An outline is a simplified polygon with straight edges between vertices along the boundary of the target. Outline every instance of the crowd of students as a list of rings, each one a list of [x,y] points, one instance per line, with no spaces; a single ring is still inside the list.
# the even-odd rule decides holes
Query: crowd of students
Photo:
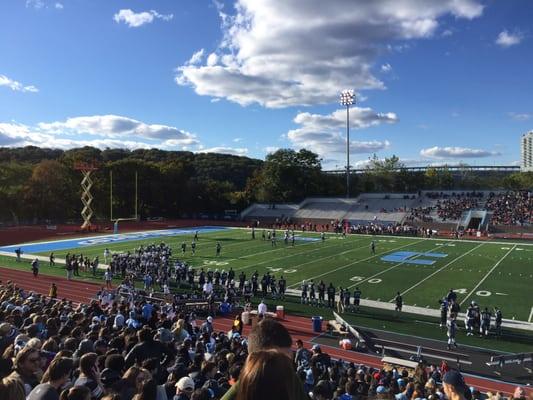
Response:
[[[478,199],[478,197],[471,197],[464,195],[457,195],[442,200],[438,200],[435,207],[436,208],[438,217],[444,222],[450,220],[454,221],[460,219],[464,211],[479,208],[481,204]]]
[[[378,369],[333,360],[316,344],[309,350],[298,340],[293,352],[293,340],[284,325],[272,319],[262,319],[245,339],[243,335],[243,323],[238,315],[230,332],[216,332],[211,316],[202,323],[197,322],[194,313],[186,314],[175,306],[153,304],[144,300],[117,298],[106,305],[96,300],[88,304],[74,304],[66,300],[58,300],[28,292],[9,283],[0,287],[0,398],[12,400],[164,400],[235,399],[239,400],[294,399],[342,400],[370,398],[407,400],[414,399],[443,400],[479,399],[480,392],[467,388],[461,375],[446,365],[417,368],[414,372],[400,369]],[[525,393],[517,389],[516,398],[526,399]]]
[[[435,209],[439,218],[443,221],[458,220],[464,211],[478,208],[485,209],[493,212],[491,224],[496,225],[504,225],[508,226],[529,224],[533,223],[533,195],[531,191],[515,191],[499,192],[497,193],[491,192],[485,199],[484,192],[455,192],[450,194],[441,192],[432,192],[426,193],[426,197],[433,199],[437,199],[436,205],[432,207],[415,207],[410,210],[408,220],[413,221],[417,220],[427,222],[433,219],[429,216]]]
[[[424,236],[426,231],[422,228],[418,228],[412,225],[408,224],[402,224],[398,223],[394,224],[383,224],[385,223],[371,222],[373,223],[359,224],[355,224],[350,226],[350,233],[357,234],[385,235],[415,236]]]
[[[516,225],[533,224],[533,192],[529,191],[511,191],[497,195],[492,193],[489,196],[485,207],[493,212],[491,223],[494,225]]]

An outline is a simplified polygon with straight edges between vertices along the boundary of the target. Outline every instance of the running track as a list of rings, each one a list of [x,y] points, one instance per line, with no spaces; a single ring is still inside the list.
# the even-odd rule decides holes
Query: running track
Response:
[[[100,285],[94,283],[75,280],[70,281],[63,277],[42,275],[40,274],[35,278],[32,273],[13,269],[0,267],[0,279],[4,284],[9,280],[13,282],[18,286],[26,290],[30,290],[48,296],[50,288],[52,282],[56,283],[58,288],[57,293],[57,298],[66,298],[78,303],[89,303],[95,296],[101,287]]]
[[[73,280],[69,281],[65,278],[40,275],[36,278],[29,272],[0,267],[0,280],[4,283],[10,280],[25,289],[48,295],[51,283],[55,282],[58,287],[58,298],[64,298],[80,303],[86,303],[93,299],[101,286],[94,283]],[[318,335],[312,331],[310,318],[286,315],[283,321],[294,340],[301,339],[306,347],[310,348]],[[334,358],[378,368],[382,367],[380,357],[353,351],[348,351],[338,348],[321,344],[322,349]],[[494,392],[499,391],[512,397],[516,385],[506,383],[468,375],[465,379],[467,384],[475,387],[483,392],[490,391]],[[214,322],[215,330],[226,332],[230,330],[233,322],[232,317],[217,317]],[[245,336],[250,332],[251,326],[246,326],[243,333]]]

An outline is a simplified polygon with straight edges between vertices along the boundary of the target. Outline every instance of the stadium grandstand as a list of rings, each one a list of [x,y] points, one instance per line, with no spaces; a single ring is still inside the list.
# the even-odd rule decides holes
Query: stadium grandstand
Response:
[[[267,222],[289,222],[298,224],[309,222],[324,224],[333,221],[345,221],[353,225],[373,222],[383,224],[401,224],[406,223],[437,228],[462,230],[471,229],[484,231],[513,229],[519,227],[529,232],[533,224],[533,197],[530,191],[497,191],[483,190],[469,191],[447,190],[445,191],[420,191],[416,193],[363,193],[353,199],[337,198],[308,198],[297,204],[254,204],[241,212],[241,220],[257,220]]]

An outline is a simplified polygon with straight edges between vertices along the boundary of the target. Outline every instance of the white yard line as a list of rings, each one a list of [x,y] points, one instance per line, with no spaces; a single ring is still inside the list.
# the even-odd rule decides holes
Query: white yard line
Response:
[[[418,244],[419,243],[414,243],[410,242],[410,243],[391,249],[390,249],[379,254],[374,255],[348,264],[346,264],[337,268],[315,276],[306,278],[304,279],[309,280],[313,280],[319,278],[323,276],[328,275],[351,266],[368,260],[382,255],[395,250],[398,250],[405,247]],[[301,283],[299,282],[288,286],[288,288],[299,286]]]
[[[497,262],[472,290],[468,294],[460,303],[461,306],[479,287],[488,277],[499,265],[515,248],[517,246],[516,244],[509,250],[508,250],[506,254]]]
[[[287,258],[294,257],[300,255],[306,255],[316,251],[322,250],[325,248],[321,246],[319,248],[305,252],[301,252],[296,254],[292,254],[285,256],[267,260],[262,262],[256,263],[251,264],[240,267],[234,269],[235,271],[240,270],[246,269],[258,265],[269,263]],[[340,253],[334,255],[316,259],[312,260],[310,263],[326,259],[350,252],[359,249],[369,246],[366,243],[365,246],[360,247],[353,249],[353,248]],[[287,269],[293,269],[302,265],[308,264],[306,263],[296,265],[287,267]],[[263,254],[264,252],[259,253],[255,253],[241,258],[252,257],[259,254]],[[300,247],[307,244],[315,244],[318,242],[308,242],[310,243],[299,244],[296,248]],[[359,239],[348,243],[351,244],[356,243],[361,241],[365,239]],[[326,247],[329,248],[333,248],[340,244],[337,243]],[[284,246],[286,247],[281,247],[278,249],[285,249],[290,247]],[[347,243],[342,243],[341,246],[342,248]],[[274,249],[269,251],[275,251]]]
[[[533,305],[531,308],[530,316],[529,314],[528,322],[532,322],[533,314]]]
[[[277,246],[273,248],[268,240],[264,240],[265,244],[266,245],[270,246],[268,250],[262,251],[261,252],[244,255],[236,258],[229,259],[223,260],[226,261],[234,261],[247,258],[254,257],[258,255],[284,250],[288,248],[289,247],[285,245],[277,247]],[[301,247],[307,245],[315,244],[320,243],[317,241],[312,241],[308,242],[299,244],[298,245],[297,247]],[[239,270],[244,268],[240,267],[233,270]],[[252,265],[256,265],[258,264],[254,264]]]
[[[426,277],[411,287],[407,289],[401,293],[402,297],[404,295],[424,282],[429,279],[436,274],[440,272],[458,260],[462,258],[480,247],[486,243],[481,243],[470,250],[460,255],[445,265]],[[394,301],[394,298],[389,301],[390,302]]]
[[[404,260],[388,268],[362,280],[357,282],[354,284],[348,287],[347,289],[351,289],[353,287],[358,286],[367,281],[383,274],[395,268],[408,262],[409,261],[425,255],[424,253],[426,253],[434,251],[441,248],[440,246],[435,246],[435,247],[422,253],[418,254],[415,256]]]

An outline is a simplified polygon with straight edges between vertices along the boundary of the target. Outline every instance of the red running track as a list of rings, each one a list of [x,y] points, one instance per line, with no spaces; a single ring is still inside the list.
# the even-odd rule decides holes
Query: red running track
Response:
[[[58,287],[58,298],[64,298],[81,303],[86,303],[93,299],[102,285],[74,280],[69,281],[65,278],[40,275],[36,278],[30,272],[0,267],[0,280],[5,283],[10,280],[25,289],[48,295],[51,283],[55,282]],[[285,315],[283,322],[294,340],[301,339],[306,347],[311,347],[316,339],[320,336],[313,332],[310,318]],[[339,348],[321,344],[322,349],[334,358],[378,368],[382,367],[381,358],[373,355],[344,350]],[[472,376],[465,376],[467,385],[473,386],[483,392],[500,392],[512,396],[516,386],[508,383]],[[226,332],[230,330],[233,322],[232,317],[217,317],[214,321],[215,330]],[[248,335],[252,326],[245,326],[243,335]]]
[[[78,303],[87,303],[95,297],[96,293],[100,290],[101,286],[94,283],[77,280],[70,281],[63,277],[44,275],[39,274],[36,278],[29,272],[8,268],[0,267],[0,279],[4,284],[9,280],[13,282],[18,286],[26,290],[30,290],[48,296],[51,285],[53,281],[57,286],[57,298],[66,298]]]

